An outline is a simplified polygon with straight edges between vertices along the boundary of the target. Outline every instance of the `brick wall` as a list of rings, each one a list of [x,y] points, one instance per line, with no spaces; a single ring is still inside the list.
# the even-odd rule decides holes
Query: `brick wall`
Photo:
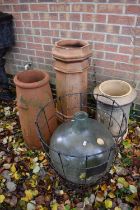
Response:
[[[12,13],[14,17],[15,28],[16,44],[12,51],[8,53],[7,59],[7,64],[6,68],[8,72],[14,74],[22,69],[25,63],[32,61],[35,68],[47,70],[51,76],[51,81],[55,83],[55,73],[52,67],[53,61],[51,51],[54,44],[57,40],[64,38],[84,39],[90,42],[93,47],[93,55],[91,61],[92,66],[89,75],[89,83],[91,88],[93,86],[94,74],[94,69],[96,73],[97,82],[112,78],[122,79],[131,82],[135,81],[138,94],[137,103],[140,103],[140,15],[140,0],[84,0],[86,1],[78,0],[31,0],[0,0],[0,11]]]

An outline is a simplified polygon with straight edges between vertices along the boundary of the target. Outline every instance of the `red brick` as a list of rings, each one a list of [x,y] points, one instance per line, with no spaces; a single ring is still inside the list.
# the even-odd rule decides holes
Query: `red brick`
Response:
[[[80,39],[81,37],[81,33],[80,32],[68,31],[62,31],[60,32],[61,36],[61,37],[75,39]]]
[[[133,72],[129,72],[128,78],[130,81],[130,83],[134,82],[134,79],[136,83],[136,80],[139,84],[140,78],[140,74],[139,74],[134,70]],[[140,98],[139,97],[139,99],[140,99]]]
[[[49,22],[47,21],[32,21],[32,27],[37,28],[48,28],[49,26]]]
[[[32,36],[28,35],[28,37],[26,34],[26,40],[25,38],[26,42],[33,42],[33,36],[31,35]]]
[[[100,60],[96,60],[96,66],[107,68],[114,68],[115,65],[114,61]]]
[[[22,29],[23,25],[23,21],[15,21],[14,23],[17,25],[15,26],[20,28],[21,27]]]
[[[53,37],[52,40],[52,44],[56,44],[54,43],[57,42],[61,39],[59,38]]]
[[[133,31],[132,27],[124,27],[123,25],[121,33],[124,35],[131,35],[132,37]]]
[[[112,79],[125,79],[125,81],[127,77],[128,79],[129,73],[127,72],[125,72],[125,75],[123,71],[120,71],[112,69],[104,69],[104,75],[110,77],[110,76],[114,78]]]
[[[129,26],[134,24],[135,18],[136,17],[125,16],[111,15],[109,15],[108,18],[108,23],[117,24],[125,25],[129,25]]]
[[[40,29],[34,29],[34,35],[40,35],[41,31]]]
[[[119,3],[132,4],[130,3],[134,4],[137,3],[137,0],[109,0],[109,3]]]
[[[82,17],[82,21],[87,22],[92,22],[94,18],[94,14],[84,14],[83,12]]]
[[[43,36],[47,36],[58,37],[59,35],[59,30],[55,30],[51,29],[53,30],[49,29],[41,29],[41,35]]]
[[[135,45],[140,46],[140,38],[135,38]]]
[[[19,54],[15,54],[14,58],[15,56],[15,59],[26,61],[28,60],[28,56],[27,55]]]
[[[52,51],[52,47],[54,46],[50,45],[44,45],[44,51]]]
[[[15,34],[23,34],[24,33],[23,28],[16,28],[15,26],[14,32],[15,30]]]
[[[51,69],[52,67],[53,63],[52,57],[49,58],[48,56],[48,59],[45,59],[45,63],[48,65],[50,65]],[[51,78],[51,80],[54,79],[55,81],[55,71],[54,73],[53,69],[50,70],[49,74]],[[48,69],[48,68],[47,66],[47,71]]]
[[[95,22],[104,23],[106,22],[106,15],[102,15],[96,14],[94,18]]]
[[[133,31],[133,36],[136,36],[137,38],[137,36],[140,37],[140,28],[136,27],[135,27]],[[134,35],[134,34],[135,34],[136,35]]]
[[[58,20],[58,13],[39,13],[40,20]]]
[[[12,64],[16,64],[17,67],[18,65],[21,66],[22,65],[22,61],[17,59],[13,59],[11,60]]]
[[[87,40],[93,40],[93,33],[87,32],[83,32],[82,35],[82,39]]]
[[[14,20],[21,20],[21,14],[17,13],[15,13],[13,14]]]
[[[92,12],[90,13],[94,12],[94,5],[92,4],[73,4],[72,7],[72,12]]]
[[[84,14],[83,12],[82,16],[82,20],[85,22],[90,22],[105,23],[106,21],[106,15],[91,14]]]
[[[70,10],[70,5],[68,4],[58,4],[54,3],[56,4],[49,4],[49,11],[54,12],[69,12]]]
[[[77,30],[80,31],[78,30],[85,31],[93,31],[93,24],[91,23],[79,23],[73,22],[72,24],[72,28],[73,30]]]
[[[32,28],[24,28],[24,31],[26,35],[30,35],[35,34],[32,32],[34,32]]]
[[[69,3],[74,2],[81,2],[81,0],[65,0],[66,3],[67,2],[71,2]],[[64,0],[60,0],[62,3]],[[87,0],[87,2],[89,1],[91,0]]]
[[[21,47],[20,51],[22,54],[31,55],[35,55],[35,51],[30,49],[22,49]]]
[[[114,79],[122,79],[126,80],[127,77],[128,79],[129,73],[127,72],[125,72],[125,75],[123,71],[121,71],[115,70],[113,76]]]
[[[120,36],[114,35],[107,35],[107,42],[114,43],[122,44],[126,45],[130,45],[131,43],[131,37]]]
[[[52,58],[52,53],[50,52],[46,52],[46,58]],[[52,62],[52,61],[51,60],[51,62]]]
[[[80,14],[76,13],[78,14],[74,13],[60,13],[60,20],[65,21],[80,21]]]
[[[95,31],[98,32],[102,32],[109,33],[118,34],[120,29],[120,26],[108,25],[100,24],[96,24],[95,27]]]
[[[31,21],[23,21],[23,27],[31,27]]]
[[[22,13],[22,20],[30,20],[31,18],[31,14],[29,13]]]
[[[140,28],[136,27],[138,28],[134,27],[122,27],[122,32],[120,33],[127,35],[131,35],[132,37],[134,36],[137,37],[135,36],[140,36]]]
[[[94,39],[91,41],[99,41],[103,42],[105,39],[105,35],[101,33],[100,34],[98,33],[94,33],[92,38]]]
[[[34,63],[44,63],[45,59],[44,61],[44,58],[32,56],[31,59],[33,62]]]
[[[36,0],[19,0],[19,3],[36,3]]]
[[[125,71],[128,71],[133,72],[136,67],[136,70],[139,70],[139,67],[134,66],[133,64],[129,64],[118,62],[117,61],[115,68],[118,69]]]
[[[70,23],[68,22],[62,22],[58,21],[60,22],[52,22],[50,23],[51,29],[70,29]]]
[[[137,24],[135,25],[140,26],[140,17],[137,17]]]
[[[107,60],[111,60],[123,62],[127,62],[125,63],[129,62],[129,56],[120,54],[107,53],[106,52],[105,57]]]
[[[140,56],[140,47],[135,47],[134,45],[134,55],[136,55]]]
[[[123,6],[121,5],[105,4],[98,4],[97,7],[97,12],[100,13],[111,13],[118,14],[119,12],[119,14],[123,12]]]
[[[131,59],[131,63],[133,63],[135,65],[139,65],[140,67],[140,57],[133,56]]]
[[[61,13],[59,14],[60,20],[60,21],[64,21],[62,20],[69,21],[70,19],[70,14],[68,13]],[[72,14],[73,16],[73,13]]]
[[[42,11],[47,12],[48,10],[48,5],[46,4],[30,4],[30,10],[33,11],[38,11],[36,12]]]
[[[39,14],[35,13],[30,13],[32,21],[33,20],[39,20]]]
[[[8,12],[11,13],[12,13],[12,5],[7,5],[9,4],[5,5],[0,5],[0,10],[8,13]]]
[[[16,47],[22,48],[26,48],[26,43],[24,42],[20,42],[16,41]]]
[[[124,46],[120,46],[119,51],[119,53],[128,54],[132,55],[130,54],[132,54],[134,49],[132,48],[134,47]]]
[[[41,37],[36,37],[35,35],[34,40],[34,42],[37,43],[43,43],[43,38]]]
[[[17,39],[17,41],[32,42],[33,42],[33,36],[27,36],[20,34],[18,34]]]
[[[18,11],[21,12],[19,11],[23,12],[22,11],[26,12],[24,11],[29,11],[29,5],[25,4],[20,4],[22,5],[13,5],[13,9],[16,13]]]
[[[37,51],[36,49],[36,56],[40,57],[44,57],[45,59],[46,56],[46,52],[44,51]]]
[[[51,44],[51,38],[49,37],[43,37],[43,43],[46,44]]]
[[[0,11],[3,11],[5,8],[5,6],[0,4]]]
[[[18,3],[18,0],[3,0],[3,4],[14,4]]]
[[[133,6],[135,5],[130,5],[126,7],[126,13],[129,14],[140,14],[140,6],[137,5]]]
[[[98,50],[106,51],[115,52],[117,51],[117,45],[108,44],[100,43],[95,43],[95,49]]]
[[[42,50],[43,50],[43,48],[41,44],[33,43],[27,43],[27,48],[31,49]]]
[[[104,57],[104,52],[100,51],[97,51],[93,50],[93,57],[99,59],[103,59]]]
[[[18,33],[17,40],[18,41],[26,41],[26,39],[25,35],[19,34]]]
[[[20,53],[20,49],[16,47],[14,47],[13,49],[12,47],[12,52],[15,53]]]

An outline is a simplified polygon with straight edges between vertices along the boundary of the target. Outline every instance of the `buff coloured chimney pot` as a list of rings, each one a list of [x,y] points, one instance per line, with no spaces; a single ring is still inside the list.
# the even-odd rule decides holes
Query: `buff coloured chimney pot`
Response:
[[[128,124],[130,108],[131,108],[132,103],[136,98],[137,94],[135,89],[128,83],[124,81],[120,80],[108,80],[103,82],[95,88],[93,94],[105,95],[112,99],[112,102],[106,98],[105,98],[101,96],[98,97],[98,101],[100,101],[97,105],[98,110],[104,110],[104,113],[112,114],[113,118],[114,116],[114,120],[112,123],[111,131],[114,135],[115,136],[119,135],[120,128],[116,122],[119,122],[119,126],[120,125],[122,130],[125,129],[124,124],[126,123],[122,122],[123,117],[123,113],[119,108],[115,107],[112,110],[112,106],[116,106],[112,104],[114,100],[122,109],[123,110],[127,120],[127,124]],[[106,118],[108,116],[103,116],[103,114],[99,111],[97,116],[98,118],[98,120],[105,120],[102,118]],[[124,139],[126,136],[126,134],[124,134]]]

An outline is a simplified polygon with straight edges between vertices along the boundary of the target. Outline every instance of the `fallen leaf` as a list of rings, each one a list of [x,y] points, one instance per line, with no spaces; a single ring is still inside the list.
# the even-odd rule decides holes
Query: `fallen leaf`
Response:
[[[104,198],[104,194],[102,192],[98,192],[96,196],[96,201],[101,202],[103,202]]]
[[[106,199],[105,202],[105,206],[107,209],[112,208],[112,201],[110,199]]]
[[[117,182],[123,185],[123,186],[127,188],[129,185],[127,181],[122,177],[119,177],[117,181],[119,181]]]
[[[11,164],[7,163],[2,166],[6,169],[9,169],[11,166]]]
[[[101,189],[102,191],[106,191],[107,190],[107,186],[108,185],[105,184],[101,185]]]
[[[10,169],[12,173],[15,173],[16,171],[15,163],[14,165],[13,163]]]
[[[33,174],[34,172],[35,174],[39,172],[40,171],[40,167],[37,165],[36,164],[33,170]]]
[[[36,196],[35,200],[37,204],[42,205],[40,204],[45,204],[45,199],[43,195],[41,195],[37,197]]]
[[[65,208],[65,210],[70,210],[70,206],[68,205],[66,205]]]
[[[124,176],[128,174],[128,170],[126,168],[118,166],[114,166],[116,170],[117,175],[121,176],[122,174]]]
[[[134,194],[129,195],[125,196],[125,200],[130,203],[133,203],[134,202],[134,198],[138,195]]]
[[[129,190],[133,193],[137,193],[137,188],[133,185],[129,185]]]
[[[95,200],[95,195],[93,194],[91,194],[89,200],[90,203],[93,204]]]
[[[27,202],[31,200],[32,200],[32,198],[38,194],[38,191],[36,190],[25,190],[25,197],[23,197],[20,199]]]
[[[17,197],[14,195],[13,195],[10,201],[10,206],[12,207],[16,206],[17,202]]]
[[[35,201],[30,201],[27,205],[27,210],[35,210],[36,209],[36,205]]]
[[[10,193],[11,192],[12,192],[16,190],[16,184],[15,183],[11,181],[7,181],[6,186]]]
[[[5,201],[5,196],[4,195],[0,195],[0,203],[3,203],[4,199]]]
[[[110,198],[115,198],[116,197],[114,193],[113,192],[109,192],[108,195]]]
[[[59,203],[54,203],[51,205],[51,209],[53,210],[57,210],[58,204]]]

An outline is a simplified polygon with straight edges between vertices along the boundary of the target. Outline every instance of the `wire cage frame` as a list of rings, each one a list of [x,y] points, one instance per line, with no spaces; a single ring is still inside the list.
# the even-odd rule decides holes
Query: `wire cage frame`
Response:
[[[124,112],[122,108],[112,99],[107,96],[90,93],[76,93],[74,94],[69,94],[62,96],[58,97],[55,99],[50,101],[43,107],[40,110],[37,114],[36,121],[35,121],[37,133],[41,142],[43,148],[45,152],[48,162],[51,167],[56,173],[64,183],[65,186],[72,188],[73,186],[78,188],[81,187],[87,187],[101,182],[108,177],[108,173],[113,161],[115,161],[119,145],[124,136],[127,131],[127,120]],[[105,149],[101,152],[96,154],[80,156],[76,155],[71,155],[64,152],[61,152],[51,147],[49,141],[54,131],[54,126],[52,131],[49,125],[56,124],[53,122],[57,121],[57,125],[55,125],[55,129],[61,124],[65,122],[71,121],[74,115],[77,111],[84,111],[88,113],[89,118],[96,120],[105,126],[110,132],[114,141],[114,145],[109,148]],[[69,160],[69,161],[73,161],[73,159],[77,159],[77,161],[84,158],[84,165],[82,165],[81,169],[83,176],[80,182],[77,183],[69,178],[67,175],[68,174],[66,170],[65,158]],[[104,153],[107,154],[107,158],[105,162],[97,166],[93,165],[92,166],[88,164],[91,159],[99,156]],[[102,106],[98,106],[99,104],[103,104],[99,98],[103,97],[110,102],[110,111],[106,112],[102,108]],[[54,154],[59,160],[59,170],[51,158],[51,154]],[[113,115],[114,111],[119,111],[122,119],[119,123]],[[46,112],[49,110],[51,106],[55,106],[55,113],[49,117]],[[118,128],[117,134],[112,133],[112,127],[114,123]],[[71,167],[70,170],[75,170],[75,168]],[[44,134],[44,127],[46,131]],[[95,176],[96,178],[91,179]],[[47,132],[47,137],[45,136]],[[107,163],[111,162],[111,164]]]

